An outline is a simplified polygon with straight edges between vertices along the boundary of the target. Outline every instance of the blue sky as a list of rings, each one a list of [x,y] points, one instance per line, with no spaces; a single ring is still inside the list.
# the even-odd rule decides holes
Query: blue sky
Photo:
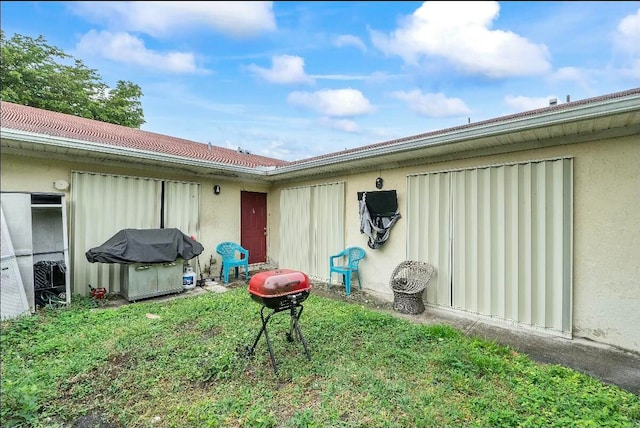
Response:
[[[1,24],[7,38],[16,33],[35,38],[42,34],[48,44],[60,48],[94,70],[111,87],[119,80],[128,80],[142,87],[145,122],[140,129],[291,161],[428,132],[547,106],[553,97],[561,103],[607,94],[640,86],[640,1],[508,2],[384,2],[25,2],[1,1]]]

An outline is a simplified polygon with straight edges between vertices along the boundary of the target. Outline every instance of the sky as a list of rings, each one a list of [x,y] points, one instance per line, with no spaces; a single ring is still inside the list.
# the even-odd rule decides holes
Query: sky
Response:
[[[548,106],[552,98],[560,104],[640,87],[640,1],[520,1],[500,2],[486,1],[414,2],[410,1],[260,2],[225,1],[125,2],[47,2],[1,1],[0,23],[7,39],[16,34],[31,37],[43,36],[47,44],[63,50],[95,71],[110,88],[122,79],[141,86],[144,118],[143,130],[292,161],[471,123]]]

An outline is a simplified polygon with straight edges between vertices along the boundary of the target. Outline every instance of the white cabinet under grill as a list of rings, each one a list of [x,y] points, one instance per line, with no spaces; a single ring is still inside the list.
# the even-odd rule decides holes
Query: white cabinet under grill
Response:
[[[174,262],[156,263],[144,263],[122,264],[120,270],[121,274],[120,283],[120,294],[129,302],[167,294],[178,293],[184,291],[182,279],[183,273],[183,260],[179,259]]]

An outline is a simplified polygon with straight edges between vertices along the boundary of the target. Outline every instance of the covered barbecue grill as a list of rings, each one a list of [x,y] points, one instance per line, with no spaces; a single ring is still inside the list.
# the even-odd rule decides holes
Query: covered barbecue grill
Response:
[[[116,264],[120,265],[120,278],[119,289],[121,295],[128,301],[134,301],[147,298],[184,291],[183,280],[183,267],[184,261],[189,260],[201,254],[204,249],[201,243],[186,235],[177,228],[162,228],[160,229],[122,229],[101,245],[88,250],[85,254],[87,261],[94,263]]]
[[[190,260],[203,252],[204,248],[199,242],[191,238],[176,228],[165,228],[163,229],[123,229],[119,231],[100,246],[89,249],[85,255],[89,262],[126,264],[139,263],[154,263],[173,262],[180,258],[184,260]]]
[[[299,320],[304,308],[302,304],[310,294],[311,286],[308,276],[302,272],[289,269],[280,269],[258,273],[250,279],[248,290],[253,300],[262,305],[260,312],[262,326],[252,346],[247,347],[247,355],[252,356],[260,337],[264,334],[274,370],[277,374],[277,365],[267,329],[267,325],[272,315],[288,310],[291,317],[291,327],[287,335],[287,341],[294,342],[294,331],[303,345],[307,358],[311,359],[306,340],[303,335],[299,324]],[[273,310],[265,318],[265,312],[267,308]]]

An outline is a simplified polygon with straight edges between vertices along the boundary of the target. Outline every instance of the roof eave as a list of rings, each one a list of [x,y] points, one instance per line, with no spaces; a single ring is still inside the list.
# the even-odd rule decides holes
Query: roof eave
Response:
[[[77,152],[91,153],[121,158],[127,158],[132,160],[166,164],[170,166],[182,168],[190,168],[203,172],[208,175],[219,175],[236,177],[255,178],[263,176],[267,173],[266,169],[233,165],[209,160],[203,160],[138,149],[108,145],[80,140],[53,136],[1,127],[0,132],[0,140],[10,140],[69,150]]]
[[[624,98],[610,99],[593,104],[570,106],[559,110],[553,109],[528,116],[520,117],[508,120],[484,123],[435,135],[420,136],[404,139],[400,142],[383,146],[350,151],[309,161],[304,161],[277,168],[266,175],[276,180],[293,178],[315,172],[320,173],[322,169],[333,166],[332,171],[349,171],[359,162],[404,152],[409,160],[414,155],[410,154],[421,148],[423,157],[428,155],[429,148],[441,148],[446,145],[451,147],[450,153],[457,152],[455,145],[462,142],[471,142],[489,137],[503,135],[507,133],[521,132],[583,120],[618,115],[640,110],[640,94],[636,94]],[[342,168],[335,168],[339,163]],[[510,144],[505,142],[503,146]],[[441,156],[443,150],[439,150]]]
[[[536,142],[535,131],[591,120],[594,125],[598,118],[630,117],[629,121],[612,129],[607,128],[607,120],[603,120],[597,127],[591,127],[589,132],[581,132],[581,128],[568,126],[569,131],[563,129],[560,137],[546,142],[547,145],[565,144],[568,138],[578,142],[597,133],[601,137],[618,132],[637,132],[640,121],[640,114],[632,114],[640,111],[640,92],[621,97],[606,99],[596,102],[566,104],[508,118],[491,120],[463,126],[446,131],[429,133],[401,139],[396,142],[368,146],[274,168],[237,166],[232,164],[172,155],[164,153],[90,142],[0,127],[0,140],[9,140],[74,152],[101,155],[113,160],[117,158],[144,164],[157,165],[207,176],[221,176],[273,182],[330,174],[337,174],[356,170],[377,167],[393,158],[396,166],[417,159],[442,158],[446,156],[456,156],[456,152],[490,148],[494,153],[512,149],[511,138],[499,137],[517,135],[521,143]]]

